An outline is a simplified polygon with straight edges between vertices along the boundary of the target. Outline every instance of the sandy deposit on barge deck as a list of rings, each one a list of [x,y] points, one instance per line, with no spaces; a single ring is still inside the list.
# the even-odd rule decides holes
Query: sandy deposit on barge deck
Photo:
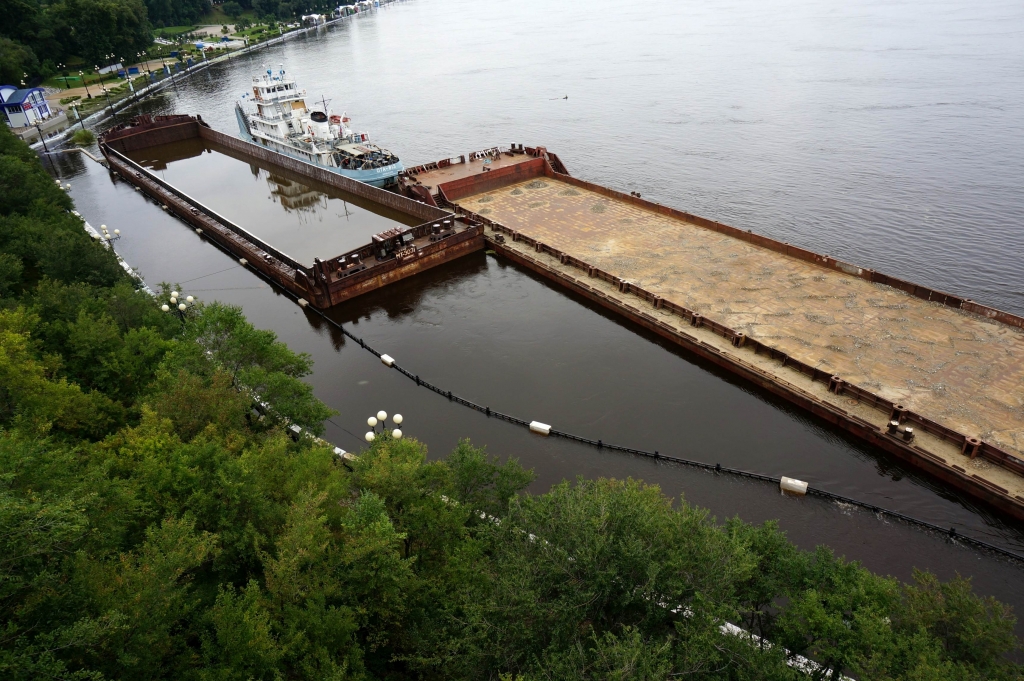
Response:
[[[959,431],[977,436],[1024,458],[1024,332],[849,275],[825,269],[743,241],[552,179],[533,179],[457,201],[466,208],[514,229],[779,349],[800,360],[834,374]]]

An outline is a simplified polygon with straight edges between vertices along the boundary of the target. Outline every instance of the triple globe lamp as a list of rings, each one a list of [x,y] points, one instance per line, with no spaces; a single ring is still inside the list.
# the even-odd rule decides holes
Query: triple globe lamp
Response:
[[[165,303],[161,305],[161,310],[168,313],[174,307],[183,315],[185,311],[195,303],[195,298],[190,295],[186,296],[183,300],[179,300],[180,295],[178,291],[171,291],[170,293],[169,304]]]
[[[377,413],[376,416],[370,416],[367,420],[367,424],[372,429],[364,435],[366,442],[373,442],[380,433],[382,435],[387,433],[386,421],[389,415],[383,410]],[[401,439],[403,436],[400,426],[404,420],[402,414],[395,414],[391,417],[395,427],[390,433],[390,436],[395,439]],[[376,427],[379,423],[381,427],[381,431],[377,434]]]

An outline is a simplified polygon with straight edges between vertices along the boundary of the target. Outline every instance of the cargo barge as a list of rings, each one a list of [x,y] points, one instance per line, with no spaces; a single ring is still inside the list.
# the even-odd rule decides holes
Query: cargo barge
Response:
[[[572,177],[558,157],[544,148],[513,145],[410,168],[400,179],[407,193],[486,224],[485,239],[497,253],[729,370],[1020,520],[1024,515],[1024,318],[836,259]]]
[[[852,264],[572,177],[559,157],[543,147],[498,147],[410,168],[399,177],[401,194],[380,190],[214,131],[197,117],[179,116],[136,120],[105,135],[100,145],[113,170],[247,263],[316,307],[329,307],[425,269],[486,247],[777,395],[1016,519],[1024,518],[1024,318]],[[233,148],[239,155],[282,166],[305,178],[334,186],[421,220],[419,226],[382,233],[361,249],[303,266],[154,177],[124,155],[132,149],[197,136]]]
[[[197,116],[140,116],[105,133],[99,145],[111,170],[158,202],[163,209],[191,225],[195,230],[300,298],[301,304],[327,308],[484,247],[482,224],[430,206],[213,130]],[[127,156],[129,152],[196,137],[221,146],[241,156],[348,193],[412,218],[415,226],[391,228],[373,236],[370,243],[344,253],[314,258],[312,263],[302,263],[167,182]]]

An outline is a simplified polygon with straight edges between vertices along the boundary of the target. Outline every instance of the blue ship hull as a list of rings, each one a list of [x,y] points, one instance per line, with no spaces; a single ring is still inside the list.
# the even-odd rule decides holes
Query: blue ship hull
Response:
[[[325,166],[317,164],[317,166],[331,172],[377,187],[384,187],[397,182],[397,177],[404,169],[404,165],[400,162],[379,168],[366,170],[347,169],[331,166]],[[236,105],[236,115],[242,139],[251,143],[256,143],[249,130],[247,122],[240,107]],[[286,148],[271,149],[305,162],[310,163],[309,159],[289,152]]]

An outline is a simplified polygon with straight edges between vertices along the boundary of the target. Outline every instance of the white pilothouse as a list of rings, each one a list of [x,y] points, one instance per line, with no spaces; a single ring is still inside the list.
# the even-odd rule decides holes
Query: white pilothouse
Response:
[[[269,67],[264,74],[253,78],[251,97],[247,92],[235,107],[241,134],[246,140],[363,182],[380,187],[394,183],[403,166],[396,155],[371,143],[367,132],[355,133],[348,126],[349,119],[343,115],[335,115],[324,106],[322,111],[309,108],[305,101],[305,91],[298,88],[293,78],[287,77],[282,67],[275,73]]]

